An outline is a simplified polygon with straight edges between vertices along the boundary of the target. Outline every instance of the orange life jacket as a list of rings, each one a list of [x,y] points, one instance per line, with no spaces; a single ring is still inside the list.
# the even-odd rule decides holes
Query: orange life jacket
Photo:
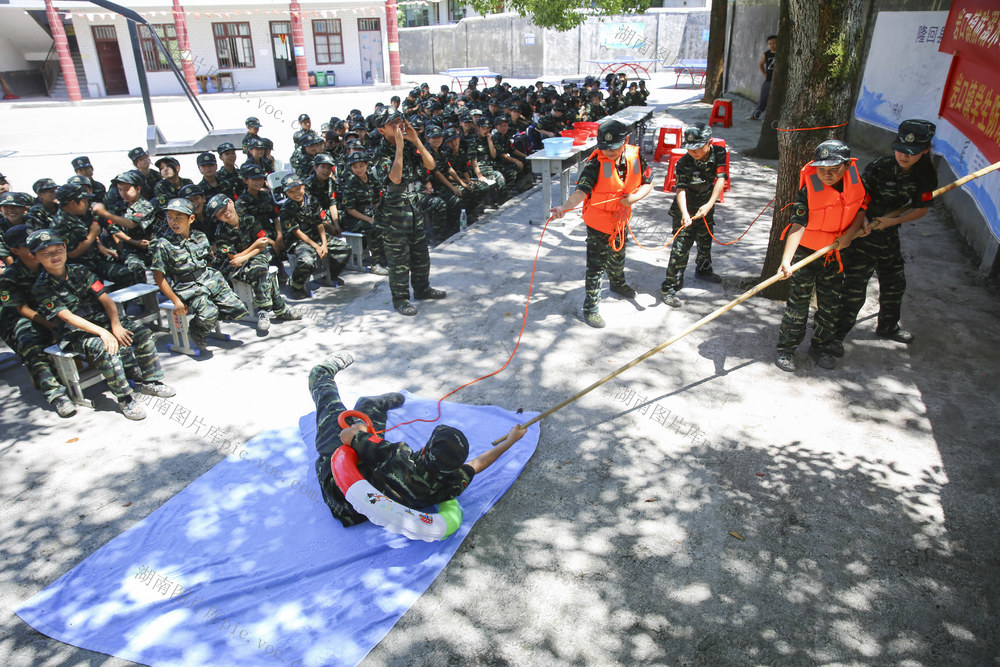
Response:
[[[642,177],[638,147],[626,144],[624,153],[626,172],[624,179],[620,177],[614,161],[609,159],[599,150],[595,150],[588,159],[597,159],[600,163],[598,178],[590,195],[583,204],[582,215],[586,225],[604,233],[611,234],[616,233],[616,216],[619,212],[621,196],[634,193],[642,185]],[[628,219],[632,213],[628,208]]]
[[[819,178],[816,167],[807,165],[801,169],[799,187],[806,187],[809,207],[808,222],[799,244],[811,250],[818,250],[830,244],[836,239],[849,227],[865,200],[866,193],[856,166],[857,158],[851,158],[848,168],[842,180],[843,193],[832,187],[825,186]]]

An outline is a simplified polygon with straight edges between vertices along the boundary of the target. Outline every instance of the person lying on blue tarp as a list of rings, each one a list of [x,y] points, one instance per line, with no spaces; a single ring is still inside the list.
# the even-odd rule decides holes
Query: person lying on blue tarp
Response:
[[[368,427],[354,417],[352,425],[345,429],[338,424],[338,417],[347,409],[342,402],[334,376],[353,362],[353,356],[347,352],[338,352],[314,367],[309,374],[309,388],[316,407],[317,421],[316,449],[318,453],[316,472],[324,500],[334,516],[346,527],[367,521],[366,517],[354,510],[335,482],[331,468],[331,458],[340,445],[350,445],[358,455],[358,471],[374,486],[392,500],[415,509],[420,509],[455,498],[463,492],[476,474],[486,469],[525,434],[527,429],[519,425],[512,428],[503,442],[467,462],[470,443],[460,429],[445,425],[436,426],[425,447],[415,452],[404,442],[374,441],[369,439]],[[353,408],[369,416],[376,431],[384,431],[388,411],[402,405],[406,397],[398,393],[390,393],[375,397],[361,397]]]

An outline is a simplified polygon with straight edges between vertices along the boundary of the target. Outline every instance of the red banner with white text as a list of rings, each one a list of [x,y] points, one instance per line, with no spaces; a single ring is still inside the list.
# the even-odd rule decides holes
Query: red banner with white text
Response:
[[[980,150],[989,163],[1000,161],[1000,70],[976,62],[968,58],[956,56],[953,60],[944,90],[939,114],[946,119]]]
[[[942,53],[956,54],[960,57],[975,61],[981,65],[986,65],[1000,63],[1000,7],[995,0],[953,0],[939,48]]]

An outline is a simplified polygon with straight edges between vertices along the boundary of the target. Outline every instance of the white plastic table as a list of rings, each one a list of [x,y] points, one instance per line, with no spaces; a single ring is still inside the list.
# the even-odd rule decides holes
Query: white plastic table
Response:
[[[591,136],[586,143],[578,146],[573,146],[570,152],[554,155],[549,154],[544,150],[531,154],[527,158],[531,165],[532,172],[541,174],[544,195],[543,204],[543,220],[548,218],[549,211],[552,207],[552,195],[551,188],[554,182],[552,177],[558,173],[560,189],[560,203],[566,200],[570,194],[570,185],[569,181],[570,171],[578,167],[581,162],[592,153],[596,146],[596,139]]]

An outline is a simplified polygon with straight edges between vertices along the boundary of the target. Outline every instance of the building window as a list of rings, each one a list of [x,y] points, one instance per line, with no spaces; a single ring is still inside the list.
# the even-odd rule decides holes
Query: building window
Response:
[[[405,12],[401,18],[403,19],[401,27],[418,27],[430,25],[430,9],[426,6],[419,7],[411,6],[405,6]]]
[[[252,39],[248,22],[212,23],[215,42],[219,69],[255,68]]]
[[[460,0],[448,0],[448,18],[449,22],[457,22],[465,18],[466,11],[464,3]]]
[[[316,60],[317,65],[344,64],[342,32],[340,19],[312,20]]]
[[[139,25],[138,29],[144,66],[146,71],[165,71],[171,69],[166,57],[157,46],[150,31],[150,26],[160,41],[167,50],[175,65],[179,66],[181,57],[174,24],[156,24],[151,26]]]

